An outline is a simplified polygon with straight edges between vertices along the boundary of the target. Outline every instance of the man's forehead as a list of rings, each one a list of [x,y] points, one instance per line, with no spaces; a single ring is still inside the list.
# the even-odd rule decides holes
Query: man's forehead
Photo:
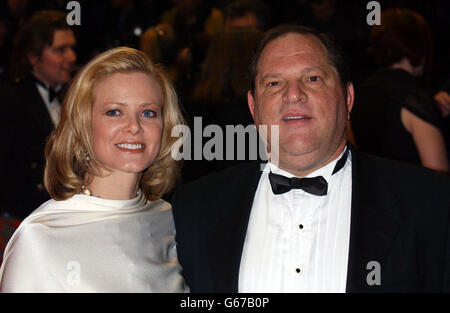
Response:
[[[58,29],[54,31],[53,35],[52,46],[56,47],[57,46],[67,45],[71,45],[75,44],[75,39],[73,31],[69,29]]]
[[[281,36],[269,42],[262,52],[257,65],[257,75],[266,74],[261,72],[267,70],[272,71],[277,62],[283,62],[291,58],[295,61],[297,57],[301,57],[305,56],[305,60],[310,61],[310,66],[327,67],[331,65],[325,48],[321,41],[313,35],[307,34],[289,33]]]
[[[313,54],[318,57],[326,57],[326,52],[325,48],[319,39],[314,36],[309,34],[287,33],[269,42],[262,52],[260,62],[269,57],[278,57],[289,56],[301,53],[308,53]]]

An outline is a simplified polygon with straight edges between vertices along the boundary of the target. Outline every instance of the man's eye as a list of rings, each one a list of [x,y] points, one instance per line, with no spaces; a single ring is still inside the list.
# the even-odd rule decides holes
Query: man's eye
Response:
[[[118,116],[120,113],[120,111],[116,109],[117,110],[110,110],[106,112],[106,115],[109,116]]]
[[[56,52],[54,53],[63,54],[64,54],[66,49],[65,47],[59,47],[52,49]]]
[[[143,117],[151,118],[156,116],[158,114],[155,111],[151,110],[146,110],[142,112]]]
[[[321,81],[322,80],[320,76],[310,76],[308,79],[308,81],[315,82]]]
[[[280,83],[277,81],[270,81],[272,82],[268,82],[267,86],[271,87],[276,86],[278,86]]]

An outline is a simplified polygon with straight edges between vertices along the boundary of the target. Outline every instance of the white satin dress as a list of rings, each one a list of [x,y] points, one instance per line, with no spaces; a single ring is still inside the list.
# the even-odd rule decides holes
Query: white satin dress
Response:
[[[71,199],[60,201],[50,200],[42,205],[23,221],[11,238],[6,247],[0,271],[0,292],[187,292],[188,290],[181,275],[181,268],[178,262],[174,238],[175,232],[171,208],[170,204],[162,200],[148,202],[139,190],[138,196],[130,200],[108,200],[82,194],[74,195]]]

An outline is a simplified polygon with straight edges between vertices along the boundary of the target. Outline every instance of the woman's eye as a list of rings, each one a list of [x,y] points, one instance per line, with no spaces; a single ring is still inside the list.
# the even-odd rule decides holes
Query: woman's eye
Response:
[[[106,115],[109,116],[117,116],[121,113],[120,112],[119,110],[110,110],[106,112]]]
[[[158,114],[155,111],[151,110],[146,110],[142,112],[142,114],[144,117],[151,118],[156,116]]]

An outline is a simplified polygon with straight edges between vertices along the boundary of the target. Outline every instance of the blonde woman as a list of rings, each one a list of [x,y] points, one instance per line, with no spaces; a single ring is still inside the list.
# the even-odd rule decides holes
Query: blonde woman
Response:
[[[122,47],[110,50],[96,57],[83,68],[74,80],[62,107],[60,124],[48,141],[45,151],[46,158],[45,185],[52,199],[42,205],[23,221],[7,245],[0,271],[0,291],[5,292],[182,292],[187,291],[177,259],[171,205],[160,198],[174,186],[179,167],[171,157],[171,145],[177,139],[170,136],[172,127],[183,122],[174,89],[164,74],[154,66],[145,54],[135,49]]]

